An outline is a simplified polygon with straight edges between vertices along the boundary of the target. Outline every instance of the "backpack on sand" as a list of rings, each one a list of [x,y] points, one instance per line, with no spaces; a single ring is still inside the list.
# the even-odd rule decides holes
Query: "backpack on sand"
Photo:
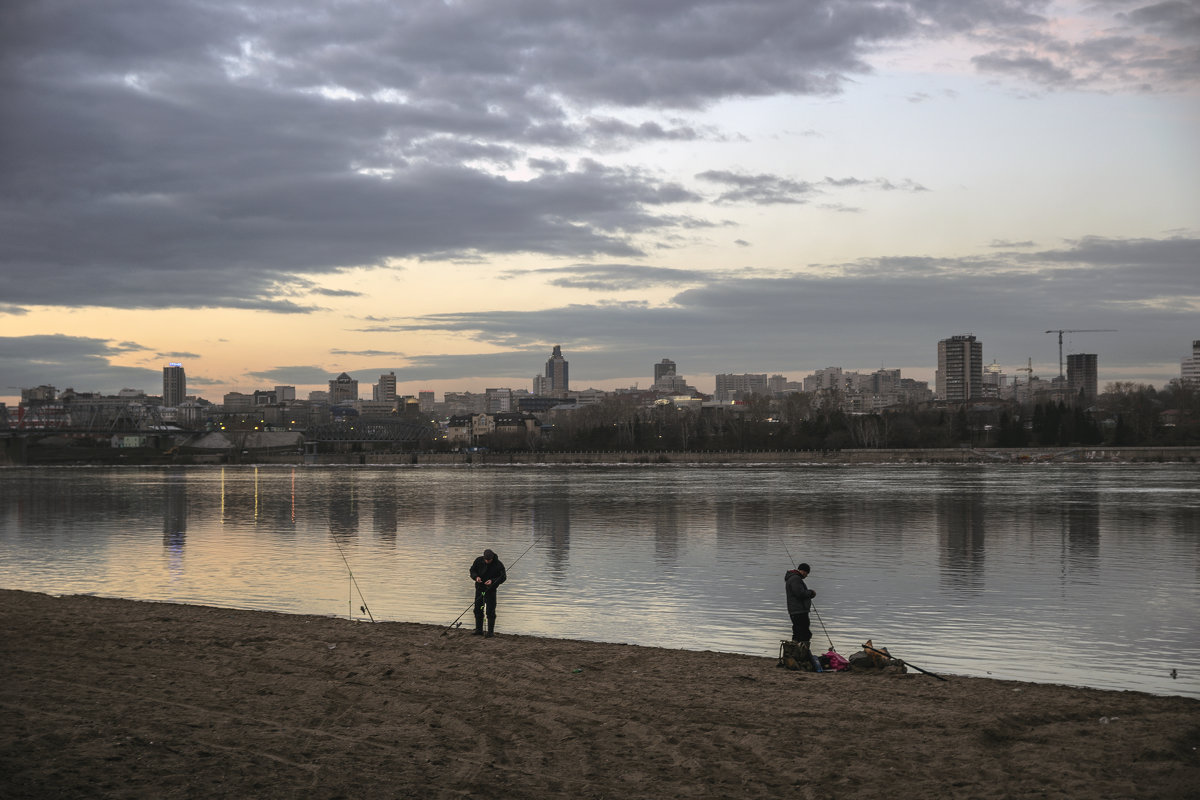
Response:
[[[808,643],[781,640],[778,666],[791,670],[810,671],[816,671],[813,657]]]

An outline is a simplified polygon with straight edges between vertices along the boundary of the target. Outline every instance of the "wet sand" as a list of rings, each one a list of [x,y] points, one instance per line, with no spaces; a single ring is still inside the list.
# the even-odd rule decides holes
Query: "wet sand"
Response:
[[[572,798],[1068,798],[1195,798],[1200,792],[1200,700],[953,676],[946,683],[916,672],[812,674],[778,669],[774,658],[503,635],[487,639],[427,625],[353,622],[341,619],[0,590],[0,798]]]

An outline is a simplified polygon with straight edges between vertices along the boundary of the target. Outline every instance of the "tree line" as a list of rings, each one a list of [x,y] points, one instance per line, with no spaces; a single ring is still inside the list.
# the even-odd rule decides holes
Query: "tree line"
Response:
[[[1176,380],[1161,388],[1125,382],[1109,384],[1094,402],[1043,401],[1022,405],[998,399],[962,405],[927,404],[868,413],[847,413],[835,399],[818,393],[795,393],[779,396],[752,395],[737,406],[693,408],[662,401],[647,409],[619,396],[553,417],[553,424],[538,434],[501,432],[480,439],[479,444],[501,449],[542,449],[570,451],[725,450],[836,450],[858,448],[882,448],[1130,446],[1175,446],[1200,444],[1200,393],[1197,388]]]

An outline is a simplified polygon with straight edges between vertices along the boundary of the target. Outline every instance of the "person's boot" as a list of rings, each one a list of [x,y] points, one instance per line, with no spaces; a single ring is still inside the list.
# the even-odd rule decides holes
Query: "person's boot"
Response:
[[[489,619],[488,629],[486,635],[485,633],[485,638],[492,638],[494,635],[494,621]]]

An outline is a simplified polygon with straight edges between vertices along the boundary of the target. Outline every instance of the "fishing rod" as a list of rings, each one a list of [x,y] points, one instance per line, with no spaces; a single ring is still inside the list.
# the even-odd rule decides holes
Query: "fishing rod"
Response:
[[[361,601],[360,610],[366,613],[373,624],[375,621],[371,613],[351,568],[345,553],[336,535],[331,530],[330,534],[347,568],[353,588],[358,592]]]
[[[506,574],[513,567],[548,533],[549,528],[537,536],[531,544],[514,560],[510,566],[505,569]],[[443,630],[440,635],[443,636],[447,635],[449,631],[457,627],[461,627],[460,621],[463,616],[474,607],[475,604],[473,600],[459,616]],[[496,589],[492,586],[491,591]],[[485,596],[487,590],[484,590]]]
[[[896,661],[902,665],[911,667],[921,673],[929,675],[942,681],[949,682],[946,678],[929,671],[925,670],[902,659],[896,658],[889,653],[875,648],[871,646],[864,644],[863,649]]]

